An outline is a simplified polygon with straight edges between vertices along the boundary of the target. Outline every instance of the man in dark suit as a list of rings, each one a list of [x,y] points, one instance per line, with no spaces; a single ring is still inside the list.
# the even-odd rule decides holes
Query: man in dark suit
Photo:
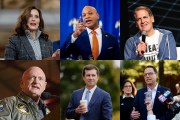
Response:
[[[169,88],[164,87],[159,85],[157,82],[158,75],[157,72],[156,68],[153,66],[147,66],[144,71],[144,78],[147,85],[147,87],[145,87],[139,90],[138,91],[135,99],[134,106],[133,110],[131,114],[131,118],[134,119],[147,120],[147,111],[145,103],[145,95],[147,91],[152,93],[151,98],[153,105],[153,112],[155,116],[156,114],[156,119],[163,120],[170,120],[172,119],[174,115],[173,113],[169,111],[168,106],[161,103],[159,99],[157,98],[162,94],[164,94],[164,92],[168,91],[166,90],[170,91]]]
[[[85,6],[82,11],[82,16],[83,22],[79,21],[77,24],[74,32],[68,36],[61,50],[61,58],[65,58],[69,57],[72,59],[83,59],[87,60],[92,59],[97,60],[95,59],[102,60],[116,60],[120,59],[120,50],[118,40],[112,35],[104,31],[99,27],[98,23],[99,15],[94,7],[90,6]]]
[[[99,77],[99,70],[96,66],[89,64],[91,65],[86,65],[83,69],[82,73],[83,75],[83,79],[86,84],[85,88],[83,88],[73,91],[69,104],[66,110],[66,116],[68,119],[83,120],[112,120],[112,104],[110,94],[105,91],[101,89],[96,85],[98,81]],[[87,107],[79,102],[82,100],[88,100],[87,105],[89,107],[85,108]],[[87,94],[88,92],[88,96]]]

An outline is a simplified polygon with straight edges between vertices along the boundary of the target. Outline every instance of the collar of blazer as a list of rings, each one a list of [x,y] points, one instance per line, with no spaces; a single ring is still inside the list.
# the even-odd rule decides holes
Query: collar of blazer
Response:
[[[20,40],[21,40],[24,47],[27,53],[32,60],[35,60],[35,56],[34,51],[31,45],[26,36],[19,36]]]

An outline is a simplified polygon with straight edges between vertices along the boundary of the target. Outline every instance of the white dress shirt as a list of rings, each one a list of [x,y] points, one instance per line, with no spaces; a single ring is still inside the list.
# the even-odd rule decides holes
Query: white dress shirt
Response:
[[[99,54],[100,54],[102,46],[102,32],[99,26],[95,31],[96,32],[96,36],[98,40],[99,48]],[[87,30],[90,42],[91,48],[92,50],[92,30],[88,28],[85,29]],[[71,36],[71,43],[74,43],[77,38],[74,38],[73,33]]]
[[[88,91],[90,91],[89,96],[89,103],[95,90],[97,86],[98,85],[95,86],[91,89]],[[86,92],[89,90],[86,88],[85,89],[82,96],[82,100],[85,100]]]

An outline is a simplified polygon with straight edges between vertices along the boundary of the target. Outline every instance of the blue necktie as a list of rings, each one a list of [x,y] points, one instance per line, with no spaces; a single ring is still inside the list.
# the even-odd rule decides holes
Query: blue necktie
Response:
[[[89,103],[89,97],[90,91],[88,91],[90,90],[86,91],[85,100],[87,100],[87,106]]]
[[[90,92],[89,89],[87,92],[86,90],[85,100],[87,100],[87,110],[88,108],[89,100],[89,96]],[[81,115],[80,120],[85,120],[84,115]]]

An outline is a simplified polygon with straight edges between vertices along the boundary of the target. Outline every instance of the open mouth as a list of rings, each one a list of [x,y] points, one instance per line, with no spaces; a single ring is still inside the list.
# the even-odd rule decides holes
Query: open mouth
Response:
[[[36,89],[40,89],[40,87],[36,86],[31,86]]]
[[[30,23],[31,26],[36,26],[36,23]]]
[[[86,20],[86,23],[89,23],[87,24],[91,23],[92,20]]]

